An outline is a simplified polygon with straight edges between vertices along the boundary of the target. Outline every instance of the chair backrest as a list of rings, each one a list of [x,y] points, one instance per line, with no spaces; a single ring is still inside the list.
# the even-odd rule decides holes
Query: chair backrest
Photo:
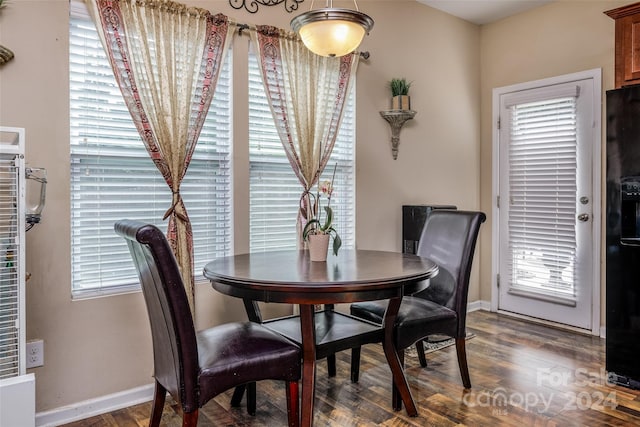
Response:
[[[440,269],[438,275],[430,280],[429,287],[414,296],[431,300],[456,311],[459,315],[466,312],[469,281],[475,247],[481,223],[486,220],[485,214],[481,212],[454,210],[434,210],[428,216],[423,229],[417,250],[417,254],[431,259],[438,264]],[[464,327],[464,316],[460,326]]]
[[[154,358],[154,376],[184,408],[198,408],[197,390],[199,366],[195,328],[186,293],[176,260],[164,234],[155,226],[135,221],[122,220],[115,223],[114,230],[126,240],[139,277],[149,317],[152,335]]]

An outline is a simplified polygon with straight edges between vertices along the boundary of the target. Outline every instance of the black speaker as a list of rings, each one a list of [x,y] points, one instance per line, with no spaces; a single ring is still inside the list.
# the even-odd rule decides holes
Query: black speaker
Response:
[[[427,218],[432,211],[438,209],[445,209],[456,210],[458,207],[451,205],[402,205],[402,225],[403,253],[416,254],[421,233]]]

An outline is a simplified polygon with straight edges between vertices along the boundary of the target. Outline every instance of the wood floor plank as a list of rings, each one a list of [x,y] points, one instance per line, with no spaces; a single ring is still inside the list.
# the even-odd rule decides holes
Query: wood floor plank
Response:
[[[416,357],[406,356],[405,370],[419,413],[417,418],[408,417],[405,411],[396,412],[391,409],[391,375],[380,345],[369,345],[362,348],[360,383],[350,383],[350,352],[337,354],[337,375],[332,378],[327,377],[326,361],[318,361],[314,421],[316,427],[358,427],[363,426],[408,427],[425,426],[441,427],[474,426],[621,426],[640,425],[640,392],[607,383],[604,369],[605,355],[604,340],[489,312],[479,311],[468,314],[468,331],[476,335],[467,341],[467,354],[472,384],[472,390],[463,390],[454,346],[427,354],[428,367],[422,369]],[[200,410],[199,426],[249,426],[253,427],[286,425],[285,385],[274,381],[263,381],[257,385],[257,412],[255,418],[247,414],[245,400],[240,408],[230,408],[231,391],[219,395]],[[131,427],[148,425],[151,403],[138,405],[68,424],[65,427]],[[181,425],[180,409],[169,396],[162,417],[161,426],[176,427]]]

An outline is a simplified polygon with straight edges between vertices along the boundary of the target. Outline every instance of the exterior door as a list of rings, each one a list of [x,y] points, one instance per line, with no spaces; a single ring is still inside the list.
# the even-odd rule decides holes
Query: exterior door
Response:
[[[598,242],[593,238],[599,238],[600,123],[600,71],[588,72],[494,90],[494,107],[499,113],[497,135],[498,166],[496,207],[498,252],[496,285],[498,296],[498,310],[524,315],[597,332],[594,316],[599,320],[599,310],[594,310],[594,297],[599,291]]]

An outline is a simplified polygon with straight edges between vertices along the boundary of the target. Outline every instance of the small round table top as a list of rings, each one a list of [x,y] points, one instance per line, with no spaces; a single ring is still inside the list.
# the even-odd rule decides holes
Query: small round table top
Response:
[[[212,285],[216,290],[229,295],[261,301],[297,303],[323,303],[344,302],[390,298],[403,293],[411,293],[426,287],[425,280],[436,275],[439,267],[432,261],[415,255],[381,251],[342,249],[337,256],[329,254],[326,262],[311,262],[307,251],[298,251],[294,250],[253,253],[220,258],[207,264],[204,269],[204,276],[212,281]]]

